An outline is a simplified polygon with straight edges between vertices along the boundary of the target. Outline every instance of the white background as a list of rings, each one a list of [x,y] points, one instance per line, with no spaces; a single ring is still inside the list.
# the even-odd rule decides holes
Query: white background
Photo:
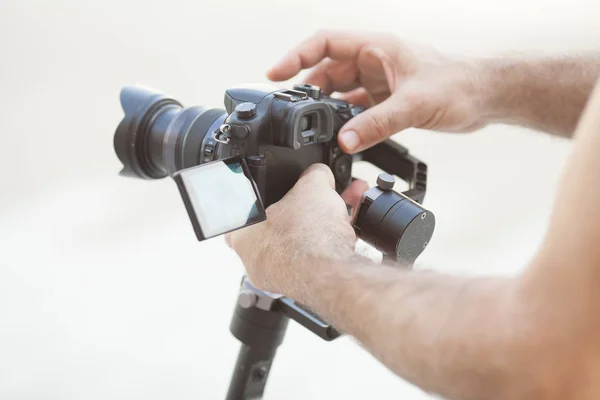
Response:
[[[33,1],[1,0],[0,13],[0,399],[223,399],[239,345],[227,331],[243,267],[220,238],[198,244],[175,186],[171,180],[148,182],[117,177],[120,166],[112,148],[113,131],[121,117],[118,95],[121,85],[141,83],[167,92],[189,105],[221,106],[224,89],[241,82],[265,82],[264,71],[293,44],[320,28],[344,28],[388,31],[450,51],[481,55],[507,51],[542,52],[576,52],[600,47],[600,10],[596,0],[496,0],[242,1],[91,1],[77,0]],[[431,245],[421,258],[419,266],[464,273],[514,273],[527,264],[543,236],[562,169],[570,149],[569,142],[510,127],[494,126],[474,135],[456,136],[414,131],[400,133],[395,137],[430,166],[430,181],[426,204],[437,215],[437,228]],[[348,337],[328,344],[293,323],[276,359],[265,399],[425,399],[430,397],[391,374]],[[359,165],[357,175],[373,181],[373,170]]]

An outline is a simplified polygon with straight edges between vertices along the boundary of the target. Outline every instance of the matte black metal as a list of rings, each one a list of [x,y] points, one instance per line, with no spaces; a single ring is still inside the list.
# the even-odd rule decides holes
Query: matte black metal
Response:
[[[388,139],[364,151],[356,156],[356,160],[364,160],[376,166],[387,173],[397,176],[409,184],[409,190],[402,193],[419,203],[423,204],[427,186],[427,166],[421,161],[411,155],[407,149],[391,139]]]
[[[378,187],[382,190],[386,191],[387,190],[392,190],[395,184],[395,180],[393,176],[389,174],[385,173],[381,173],[378,177],[376,183]]]
[[[422,208],[427,186],[427,166],[422,162],[411,155],[406,148],[389,139],[374,146],[355,156],[355,160],[363,160],[369,162],[389,174],[397,176],[408,183],[409,189],[401,194],[395,192],[390,188],[394,185],[388,177],[382,176],[382,193],[374,199],[365,196],[360,205],[353,224],[357,236],[383,253],[385,259],[393,259],[412,265],[428,244],[433,234],[435,223],[435,218],[433,213]],[[423,219],[419,219],[422,214],[427,216]]]
[[[241,342],[241,346],[226,400],[248,400],[262,398],[277,349],[282,343],[290,319],[294,320],[325,340],[330,341],[338,338],[341,334],[316,314],[291,299],[261,291],[252,285],[245,276],[242,281],[238,300],[230,326],[231,333]],[[251,297],[253,301],[242,301]]]
[[[395,254],[398,261],[412,265],[425,249],[432,238],[435,226],[435,215],[430,211],[426,211],[418,204],[410,200],[406,199],[395,204],[393,208],[389,211],[382,222],[379,242],[378,247],[384,249],[381,253],[391,254]]]
[[[231,380],[226,400],[246,400],[262,398],[274,358],[278,347],[282,342],[290,319],[279,312],[262,310],[255,307],[245,308],[237,305],[234,312],[230,327],[231,333],[242,343]]]
[[[367,192],[358,211],[354,224],[355,231],[362,240],[371,245],[388,257],[406,264],[413,264],[426,247],[431,239],[435,226],[435,217],[433,213],[424,209],[421,205],[407,197],[392,190],[378,191],[376,198],[371,198]]]
[[[321,338],[327,341],[333,340],[339,337],[342,334],[332,326],[310,310],[291,299],[284,297],[277,301],[276,309],[314,333]]]

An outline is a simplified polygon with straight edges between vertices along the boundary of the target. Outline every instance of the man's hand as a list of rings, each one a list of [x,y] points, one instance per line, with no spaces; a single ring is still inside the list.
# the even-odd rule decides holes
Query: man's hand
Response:
[[[355,205],[367,185],[363,182],[357,181],[348,188],[342,198],[335,190],[334,176],[329,168],[322,164],[316,164],[309,167],[296,184],[283,199],[267,208],[267,221],[231,233],[226,236],[228,244],[238,253],[244,264],[251,282],[260,289],[272,292],[280,293],[299,301],[303,299],[305,291],[304,285],[310,283],[311,275],[316,272],[310,268],[313,260],[341,260],[352,256],[356,240],[355,232],[351,226],[344,200],[349,204]]]
[[[344,204],[333,188],[333,178],[329,169],[321,164],[311,167],[283,199],[269,208],[267,221],[228,235],[229,243],[239,254],[253,283],[262,289],[283,294],[303,303],[341,331],[355,337],[376,357],[397,374],[422,389],[450,399],[596,399],[600,397],[600,343],[598,337],[600,321],[596,306],[600,303],[600,255],[597,244],[600,240],[600,215],[596,202],[600,194],[599,159],[597,153],[600,146],[600,87],[579,127],[572,156],[563,179],[564,190],[559,193],[549,231],[544,243],[523,274],[513,277],[460,276],[424,271],[412,271],[374,263],[353,254],[355,239]],[[355,182],[354,194],[361,192]]]
[[[335,191],[331,171],[324,165],[312,166],[283,199],[269,208],[267,221],[228,235],[229,242],[244,262],[251,281],[261,289],[281,293],[303,303],[339,330],[356,338],[376,357],[398,375],[424,390],[451,399],[600,399],[600,316],[597,311],[600,300],[600,253],[597,245],[600,240],[600,213],[596,204],[600,194],[600,160],[597,155],[600,144],[600,90],[599,86],[578,129],[572,155],[564,176],[547,237],[536,255],[522,274],[514,277],[460,276],[424,271],[412,271],[374,263],[353,254],[355,239],[343,201]]]
[[[275,81],[288,80],[304,69],[315,67],[304,81],[320,86],[326,93],[341,92],[341,98],[355,104],[373,107],[350,121],[340,132],[340,145],[347,153],[355,153],[373,145],[399,131],[412,127],[453,132],[466,132],[475,130],[485,125],[485,121],[482,117],[478,78],[479,70],[475,62],[452,58],[431,48],[402,41],[391,35],[339,32],[320,32],[291,51],[275,66],[268,73],[268,77]]]
[[[320,86],[328,93],[338,92],[343,100],[372,108],[350,120],[340,131],[339,140],[341,148],[348,153],[357,153],[398,132],[411,127],[448,132],[471,132],[491,123],[515,124],[563,136],[571,135],[594,85],[600,74],[600,58],[596,55],[575,58],[555,57],[524,57],[480,59],[451,57],[432,48],[398,39],[394,36],[359,32],[338,32],[322,31],[305,41],[292,50],[268,72],[268,78],[274,81],[288,80],[304,69],[313,68],[303,81]]]

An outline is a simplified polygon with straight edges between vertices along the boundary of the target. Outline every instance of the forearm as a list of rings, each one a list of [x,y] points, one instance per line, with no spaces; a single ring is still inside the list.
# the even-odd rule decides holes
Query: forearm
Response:
[[[424,272],[411,272],[397,268],[376,265],[364,260],[354,260],[350,266],[335,262],[310,268],[316,273],[306,282],[306,303],[342,331],[355,337],[373,354],[398,375],[426,390],[453,399],[511,399],[528,398],[531,389],[520,374],[533,371],[527,366],[529,360],[516,360],[530,346],[519,338],[524,334],[519,330],[514,313],[512,294],[512,278],[467,278]]]
[[[487,59],[480,62],[480,70],[482,74],[482,111],[486,120],[493,123],[504,123],[518,125],[566,137],[571,137],[591,92],[600,74],[600,55],[578,57],[512,58]]]

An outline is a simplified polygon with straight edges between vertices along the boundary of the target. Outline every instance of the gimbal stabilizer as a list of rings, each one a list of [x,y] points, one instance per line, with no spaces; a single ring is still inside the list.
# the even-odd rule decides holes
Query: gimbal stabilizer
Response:
[[[379,174],[376,187],[372,188],[363,195],[354,223],[357,234],[381,251],[386,260],[411,265],[427,245],[432,235],[435,223],[435,216],[418,205],[424,200],[426,184],[426,165],[410,155],[406,149],[392,141],[387,141],[361,154],[366,158],[409,183],[409,189],[402,194],[393,191],[394,177],[387,173]],[[277,349],[284,339],[289,320],[294,320],[324,340],[331,341],[342,335],[331,325],[312,312],[293,300],[283,296],[258,290],[245,276],[242,281],[230,327],[231,333],[242,343],[226,399],[231,400],[249,400],[262,398]],[[385,165],[381,165],[380,160],[395,160]],[[377,237],[384,237],[382,241],[376,242]]]

